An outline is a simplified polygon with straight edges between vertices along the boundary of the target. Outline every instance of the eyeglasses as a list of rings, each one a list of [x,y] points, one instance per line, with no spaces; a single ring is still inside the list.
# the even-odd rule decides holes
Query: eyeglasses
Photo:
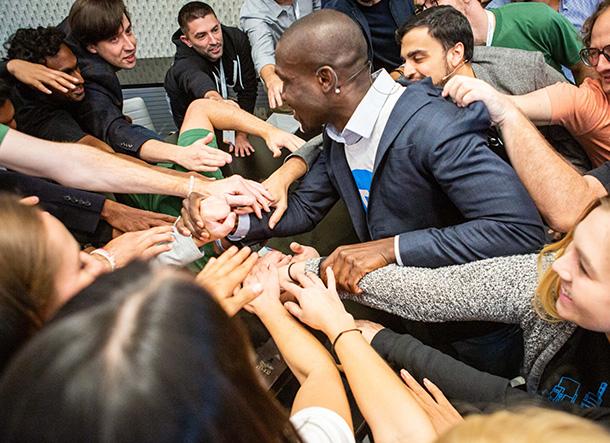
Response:
[[[605,57],[606,61],[610,63],[610,44],[601,49],[595,48],[583,48],[579,53],[581,59],[584,64],[591,67],[596,67],[598,64],[600,59],[600,55],[603,55]]]
[[[415,15],[419,14],[425,10],[429,8],[439,6],[439,4],[437,0],[424,0],[424,2],[416,5],[414,9],[414,13]]]

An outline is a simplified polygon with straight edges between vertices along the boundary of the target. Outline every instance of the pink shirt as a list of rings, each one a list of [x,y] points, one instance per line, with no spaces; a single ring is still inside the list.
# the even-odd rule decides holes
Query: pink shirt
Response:
[[[551,123],[563,125],[581,145],[590,158],[595,168],[605,162],[610,160],[610,105],[608,97],[604,91],[599,80],[588,78],[578,87],[567,83],[558,83],[545,88],[551,103]]]

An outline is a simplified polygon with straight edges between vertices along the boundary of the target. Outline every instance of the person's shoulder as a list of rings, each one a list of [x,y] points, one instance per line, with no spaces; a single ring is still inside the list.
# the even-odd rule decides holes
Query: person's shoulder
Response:
[[[512,64],[517,63],[522,63],[537,64],[544,61],[544,55],[538,51],[532,51],[514,48],[499,47],[493,46],[475,46],[472,61],[473,64],[485,62],[498,63],[502,61],[506,61]]]
[[[246,33],[242,30],[237,27],[221,25],[223,34],[223,38],[228,42],[225,42],[231,44],[238,50],[247,46],[249,51],[250,46],[248,37]]]

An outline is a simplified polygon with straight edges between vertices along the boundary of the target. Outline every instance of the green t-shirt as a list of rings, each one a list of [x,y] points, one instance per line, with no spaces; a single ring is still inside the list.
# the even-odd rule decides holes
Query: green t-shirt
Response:
[[[495,9],[490,9],[497,19],[491,46],[502,47],[542,52],[547,63],[561,72],[561,66],[571,67],[580,61],[579,52],[582,48],[583,44],[575,27],[564,17],[545,4],[534,2],[511,3]]]
[[[8,133],[9,127],[3,124],[0,124],[0,145],[1,145],[7,133]]]
[[[165,214],[178,217],[182,206],[182,199],[178,197],[172,196],[152,194],[131,194],[127,196],[131,201],[132,205],[141,209]],[[205,138],[211,131],[204,129],[192,129],[180,134],[177,145],[185,147],[190,145],[198,140]],[[212,243],[204,246],[205,257],[197,261],[193,264],[193,268],[197,270],[201,269],[205,264],[209,258],[215,255]],[[156,165],[159,166],[183,172],[189,172],[184,168],[176,163],[163,162]],[[216,179],[223,179],[222,173],[219,169],[213,172],[201,172],[204,176]],[[211,147],[218,148],[216,137],[207,145]]]

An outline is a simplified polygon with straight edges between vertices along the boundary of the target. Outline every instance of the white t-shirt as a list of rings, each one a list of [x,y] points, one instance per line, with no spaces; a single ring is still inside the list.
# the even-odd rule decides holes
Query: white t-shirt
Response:
[[[355,443],[354,434],[344,419],[337,413],[329,409],[321,407],[311,407],[300,410],[289,418],[304,443]]]

